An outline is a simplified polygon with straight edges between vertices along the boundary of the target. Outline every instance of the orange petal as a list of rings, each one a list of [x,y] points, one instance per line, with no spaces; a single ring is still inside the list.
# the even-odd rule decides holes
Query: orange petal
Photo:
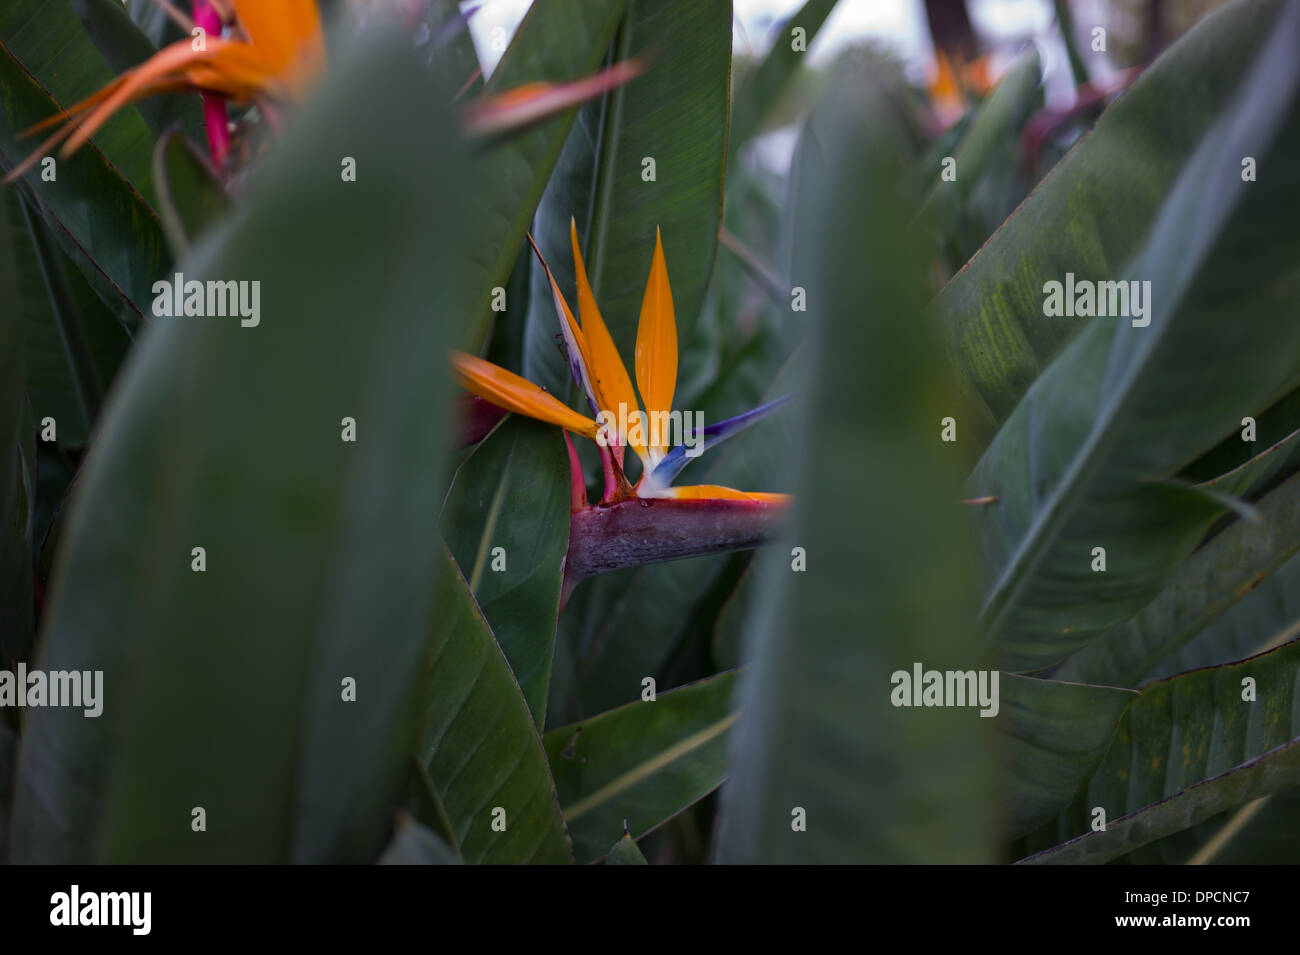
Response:
[[[498,366],[472,355],[453,350],[451,354],[453,373],[458,383],[467,390],[501,408],[568,429],[589,438],[595,439],[597,426],[595,421],[575,411],[535,384]]]
[[[716,499],[745,500],[775,504],[787,504],[792,500],[789,494],[762,492],[745,492],[717,485],[689,485],[663,489],[658,496],[682,500]]]
[[[622,421],[640,409],[629,375],[600,313],[589,283],[579,245],[575,221],[571,218],[571,240],[577,290],[577,301],[582,331],[585,337],[588,369],[599,408],[612,412],[617,420]],[[634,444],[633,449],[642,459],[646,460],[646,448]],[[620,431],[619,440],[626,445],[626,434]],[[625,415],[618,414],[620,404],[626,407]]]
[[[226,42],[215,38],[209,38],[203,51],[194,50],[189,39],[180,40],[162,49],[139,66],[120,77],[112,85],[116,87],[84,119],[63,148],[64,155],[71,154],[93,136],[116,111],[131,102],[153,92],[162,85],[174,83],[177,72],[197,62],[212,59]]]
[[[537,258],[544,270],[551,288],[553,303],[565,342],[566,352],[572,373],[592,404],[599,411],[601,407],[591,377],[588,347],[585,336],[562,294],[550,269],[531,235],[527,234],[527,238]]]
[[[626,60],[588,77],[566,82],[531,82],[502,92],[481,97],[466,108],[464,118],[467,131],[474,135],[493,135],[533,123],[608,92],[641,74],[645,67],[639,60]]]
[[[675,315],[660,234],[657,228],[655,246],[639,319],[635,356],[635,370],[637,383],[646,412],[650,415],[671,411],[675,388],[678,360]],[[667,449],[666,443],[651,449],[661,456]]]
[[[233,0],[238,20],[269,67],[297,90],[312,79],[324,61],[324,40],[316,0]]]

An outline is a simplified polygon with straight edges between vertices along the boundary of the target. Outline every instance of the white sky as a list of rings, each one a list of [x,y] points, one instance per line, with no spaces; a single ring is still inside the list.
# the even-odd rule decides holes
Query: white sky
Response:
[[[847,45],[868,37],[891,47],[904,63],[913,81],[921,82],[933,71],[934,59],[922,0],[841,0],[829,20],[822,27],[809,51],[813,62],[825,61]],[[971,15],[978,32],[998,49],[994,67],[1000,67],[1023,43],[1032,39],[1037,43],[1046,68],[1048,95],[1054,99],[1068,98],[1070,86],[1065,68],[1064,49],[1056,32],[1050,0],[969,0]],[[533,0],[464,0],[462,8],[478,7],[470,22],[483,70],[489,73]],[[771,45],[778,27],[802,5],[802,0],[733,0],[738,27],[733,37],[737,51],[763,52]],[[1103,0],[1078,0],[1072,7],[1081,26],[1099,18],[1104,7]]]

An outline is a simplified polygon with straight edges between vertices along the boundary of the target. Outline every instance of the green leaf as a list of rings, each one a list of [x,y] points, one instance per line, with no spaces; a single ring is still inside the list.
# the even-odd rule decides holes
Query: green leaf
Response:
[[[580,722],[547,731],[543,739],[578,862],[591,862],[605,855],[619,831],[628,831],[638,840],[718,787],[725,776],[728,733],[738,717],[733,708],[734,671],[658,695],[654,701],[640,700]]]
[[[1007,768],[1003,788],[1008,807],[1009,833],[1014,839],[1049,820],[1070,804],[1081,784],[1093,773],[1108,747],[1124,709],[1138,694],[1119,688],[1042,680],[1002,673],[1000,684],[1000,710],[995,725],[1003,734],[1003,760]]]
[[[14,115],[6,103],[6,137],[17,135],[33,123],[46,118],[98,91],[115,77],[121,69],[106,62],[73,7],[73,0],[8,0],[0,11],[0,43],[7,57],[17,67],[16,72],[7,67],[2,76],[6,98],[14,95],[17,76],[37,90],[42,99],[31,113],[20,116],[18,123],[10,122]],[[150,161],[154,139],[136,106],[128,106],[114,115],[92,140],[110,165],[145,196],[150,192]],[[12,160],[20,160],[37,147],[42,138],[35,136],[23,140]],[[60,161],[60,181],[66,164]]]
[[[1113,279],[1141,249],[1154,218],[1198,148],[1218,135],[1216,125],[1227,113],[1240,80],[1250,68],[1260,43],[1270,35],[1280,3],[1264,0],[1227,6],[1206,18],[1165,53],[1103,115],[1094,128],[1042,182],[1018,210],[937,297],[932,308],[946,333],[953,366],[964,382],[968,400],[959,437],[973,458],[980,454],[1045,367],[1073,337],[1098,320],[1048,319],[1043,316],[1043,285],[1050,280],[1063,281],[1067,271],[1087,280]]]
[[[10,304],[0,312],[0,670],[8,669],[13,661],[28,660],[34,638],[35,608],[33,591],[32,538],[34,515],[36,449],[30,408],[25,394],[20,324],[23,312],[16,261],[12,253],[9,228],[0,228],[0,300]],[[11,768],[5,758],[5,739],[0,736],[0,784],[6,791]],[[0,798],[0,818],[4,818],[3,802]],[[0,735],[8,731],[0,722]]]
[[[750,72],[735,93],[728,140],[729,167],[738,150],[763,128],[764,121],[802,66],[807,49],[836,5],[836,0],[808,0],[781,26],[769,51],[760,64]],[[803,30],[804,50],[796,50],[792,33],[796,28]]]
[[[154,157],[154,172],[163,224],[172,247],[177,255],[184,255],[197,238],[229,212],[233,204],[210,164],[199,150],[176,128],[160,136]]]
[[[506,285],[533,216],[569,132],[576,110],[570,110],[495,144],[476,160],[468,186],[464,185],[467,200],[483,237],[481,243],[461,245],[456,252],[460,258],[449,293],[451,313],[465,318],[462,346],[477,353],[490,328],[492,288]],[[531,6],[487,84],[487,94],[502,92],[532,82],[557,82],[586,76],[597,70],[626,8],[625,0],[594,4],[586,0],[554,0]]]
[[[1300,550],[1300,474],[1264,497],[1258,504],[1259,521],[1238,521],[1214,537],[1187,560],[1157,597],[1132,618],[1120,623],[1068,658],[1053,675],[1054,679],[1134,687],[1146,679],[1170,674],[1161,664],[1194,640],[1207,649],[1220,643],[1216,635],[1199,636]],[[1177,669],[1222,662],[1260,650],[1268,629],[1255,629],[1241,633],[1248,643],[1244,648],[1234,639],[1228,644],[1244,651],[1233,656],[1225,647],[1220,654]]]
[[[18,746],[18,735],[5,723],[0,720],[0,864],[9,862],[10,826],[13,786]]]
[[[1078,802],[1058,820],[1057,837],[1070,840],[1023,861],[1037,863],[1104,863],[1158,839],[1189,828],[1221,812],[1300,783],[1300,641],[1278,649],[1240,662],[1190,672],[1146,688],[1127,710],[1108,751]],[[1095,806],[1106,811],[1105,831],[1090,830]],[[1245,679],[1255,680],[1254,693],[1246,700]]]
[[[152,0],[127,0],[126,6],[131,19],[155,48],[160,48],[184,36],[179,26],[170,19],[163,8]]]
[[[991,723],[969,708],[900,708],[891,703],[893,676],[921,661],[926,668],[973,670],[981,665],[968,637],[974,579],[970,543],[959,509],[955,462],[933,433],[945,392],[939,347],[926,340],[924,252],[905,228],[911,210],[896,189],[904,150],[870,78],[847,71],[821,110],[818,137],[827,164],[805,227],[796,240],[813,262],[805,282],[814,349],[794,444],[785,453],[796,473],[794,526],[785,543],[758,554],[761,598],[751,612],[750,666],[739,690],[741,713],[723,797],[718,856],[721,862],[974,862],[993,858],[995,742]],[[862,321],[863,302],[890,321]],[[807,571],[793,569],[794,547],[803,549]]]
[[[154,324],[113,394],[95,451],[81,474],[52,589],[38,662],[44,669],[103,670],[102,716],[87,720],[79,709],[45,708],[27,712],[15,807],[15,858],[24,860],[197,861],[372,861],[384,845],[417,741],[421,672],[436,614],[429,592],[440,548],[429,494],[443,471],[445,385],[427,366],[446,347],[438,299],[452,236],[473,240],[457,205],[458,152],[445,89],[431,88],[407,41],[371,34],[358,53],[336,62],[331,78],[262,170],[237,224],[182,265],[186,277],[261,282],[259,325],[244,328],[238,318],[175,318]],[[356,155],[369,175],[341,191],[330,156]],[[206,835],[191,832],[191,806],[206,809]],[[357,419],[357,442],[340,441],[343,416]],[[195,572],[195,547],[205,547],[205,570]],[[421,176],[409,176],[412,154],[421,156]]]
[[[569,303],[576,308],[569,218],[575,218],[592,292],[623,360],[631,370],[638,321],[656,236],[659,227],[671,285],[679,343],[688,344],[699,317],[713,264],[721,219],[732,40],[731,4],[725,0],[634,0],[613,44],[612,59],[619,62],[638,55],[650,63],[645,74],[582,108],[538,209],[533,234]],[[570,371],[555,346],[557,319],[543,270],[535,266],[525,342],[525,376],[559,394],[567,393]],[[643,180],[646,159],[654,160],[655,180]]]
[[[459,570],[445,551],[436,576],[438,613],[425,697],[427,709],[420,754],[453,828],[466,863],[562,863],[572,861],[572,850],[542,746],[520,688]],[[503,832],[493,826],[505,823]]]
[[[630,835],[626,834],[609,850],[605,861],[605,865],[648,865],[647,861],[634,840]]]
[[[513,415],[501,423],[458,470],[443,507],[441,522],[443,536],[454,558],[467,574],[470,588],[521,688],[537,726],[544,724],[569,527],[570,503],[569,460],[562,435],[556,428]]]
[[[397,830],[377,861],[384,865],[459,865],[461,861],[450,847],[432,831],[419,823],[408,818],[400,820]]]
[[[1055,662],[1147,604],[1189,553],[1220,508],[1201,494],[1162,483],[1216,444],[1241,419],[1240,409],[1258,407],[1293,387],[1300,345],[1300,287],[1294,273],[1300,236],[1289,224],[1300,211],[1300,176],[1288,158],[1300,147],[1300,115],[1294,109],[1300,66],[1284,44],[1300,40],[1300,9],[1287,4],[1249,75],[1170,190],[1140,255],[1117,278],[1151,283],[1146,327],[1113,318],[1095,318],[1035,382],[988,449],[969,481],[969,496],[995,495],[997,502],[976,511],[988,580],[982,619],[1000,643],[1004,665],[1012,670],[1033,669]],[[1259,182],[1242,182],[1241,156],[1257,157],[1260,166]],[[1094,570],[1098,546],[1106,549],[1106,571]]]
[[[1144,681],[1160,679],[1193,669],[1237,660],[1281,645],[1300,635],[1300,554],[1296,554],[1260,582],[1250,581],[1244,588],[1250,591],[1218,618],[1212,620],[1174,652],[1165,656],[1142,677]]]
[[[104,302],[132,329],[150,309],[152,283],[171,266],[160,223],[144,197],[153,191],[148,170],[153,141],[136,114],[139,132],[131,132],[131,112],[126,110],[74,156],[57,161],[57,180],[44,183],[39,165],[16,187],[29,205],[39,213],[64,251],[73,259]],[[10,16],[18,4],[0,10],[0,141],[0,167],[11,170],[39,145],[39,140],[20,137],[21,131],[72,103],[72,98],[53,98],[9,47]],[[92,48],[88,56],[98,59]]]
[[[955,181],[943,181],[937,169],[932,176],[933,185],[919,215],[939,214],[942,240],[946,242],[957,228],[957,221],[976,188],[982,181],[993,157],[1006,142],[1016,142],[1017,135],[1033,108],[1041,102],[1041,63],[1037,51],[1032,47],[1009,67],[996,88],[976,110],[951,156],[955,161]]]
[[[134,21],[118,0],[70,0],[71,6],[97,49],[114,73],[122,73],[140,64],[158,51],[159,44],[151,40]],[[169,128],[177,123],[193,135],[204,128],[199,98],[191,94],[167,94],[148,97],[135,105],[154,136],[160,136]]]
[[[18,294],[25,386],[36,424],[47,417],[54,418],[59,446],[76,449],[85,445],[102,400],[131,342],[126,331],[95,293],[71,259],[59,249],[43,220],[33,216],[15,192],[0,195],[18,271]]]

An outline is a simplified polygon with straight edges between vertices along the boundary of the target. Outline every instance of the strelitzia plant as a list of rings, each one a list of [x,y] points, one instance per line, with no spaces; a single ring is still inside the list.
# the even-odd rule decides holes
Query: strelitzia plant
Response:
[[[58,127],[37,149],[6,176],[6,183],[19,178],[52,149],[61,145],[60,156],[69,157],[88,141],[122,108],[151,96],[179,91],[201,94],[210,155],[215,169],[223,169],[232,148],[227,103],[253,103],[273,131],[283,126],[283,110],[305,102],[327,66],[324,32],[317,0],[193,0],[191,19],[164,0],[155,0],[190,36],[163,48],[136,67],[127,70],[92,95],[30,128],[27,133]],[[606,92],[638,76],[645,66],[637,60],[619,62],[593,75],[568,82],[536,82],[472,100],[463,106],[464,127],[470,135],[485,137],[524,127]],[[444,41],[465,26],[460,14],[441,34]],[[401,10],[409,22],[418,5]]]
[[[635,565],[753,547],[766,541],[791,500],[787,494],[747,491],[711,484],[673,486],[673,482],[692,458],[771,414],[791,397],[787,395],[747,412],[682,434],[683,440],[670,447],[666,428],[646,424],[668,421],[676,391],[678,358],[676,318],[662,241],[658,229],[641,308],[635,348],[634,370],[641,401],[594,298],[583,262],[575,223],[571,218],[570,233],[576,281],[578,317],[574,315],[539,250],[532,245],[551,289],[567,360],[574,381],[593,414],[588,417],[529,380],[476,356],[453,350],[451,358],[455,378],[467,391],[501,409],[564,428],[572,474],[572,517],[566,575],[566,594],[584,577]],[[569,431],[596,442],[604,473],[604,491],[598,504],[589,503],[582,468]],[[629,447],[640,461],[640,478],[631,485],[623,469]]]

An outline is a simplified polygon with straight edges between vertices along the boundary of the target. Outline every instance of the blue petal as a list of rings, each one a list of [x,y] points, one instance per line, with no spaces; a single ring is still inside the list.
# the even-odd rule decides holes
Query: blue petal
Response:
[[[703,441],[700,447],[700,453],[734,435],[766,417],[792,398],[794,394],[788,394],[744,413],[702,428]],[[672,448],[655,468],[651,475],[651,482],[658,487],[667,487],[693,458],[687,456],[687,445],[683,443]]]

